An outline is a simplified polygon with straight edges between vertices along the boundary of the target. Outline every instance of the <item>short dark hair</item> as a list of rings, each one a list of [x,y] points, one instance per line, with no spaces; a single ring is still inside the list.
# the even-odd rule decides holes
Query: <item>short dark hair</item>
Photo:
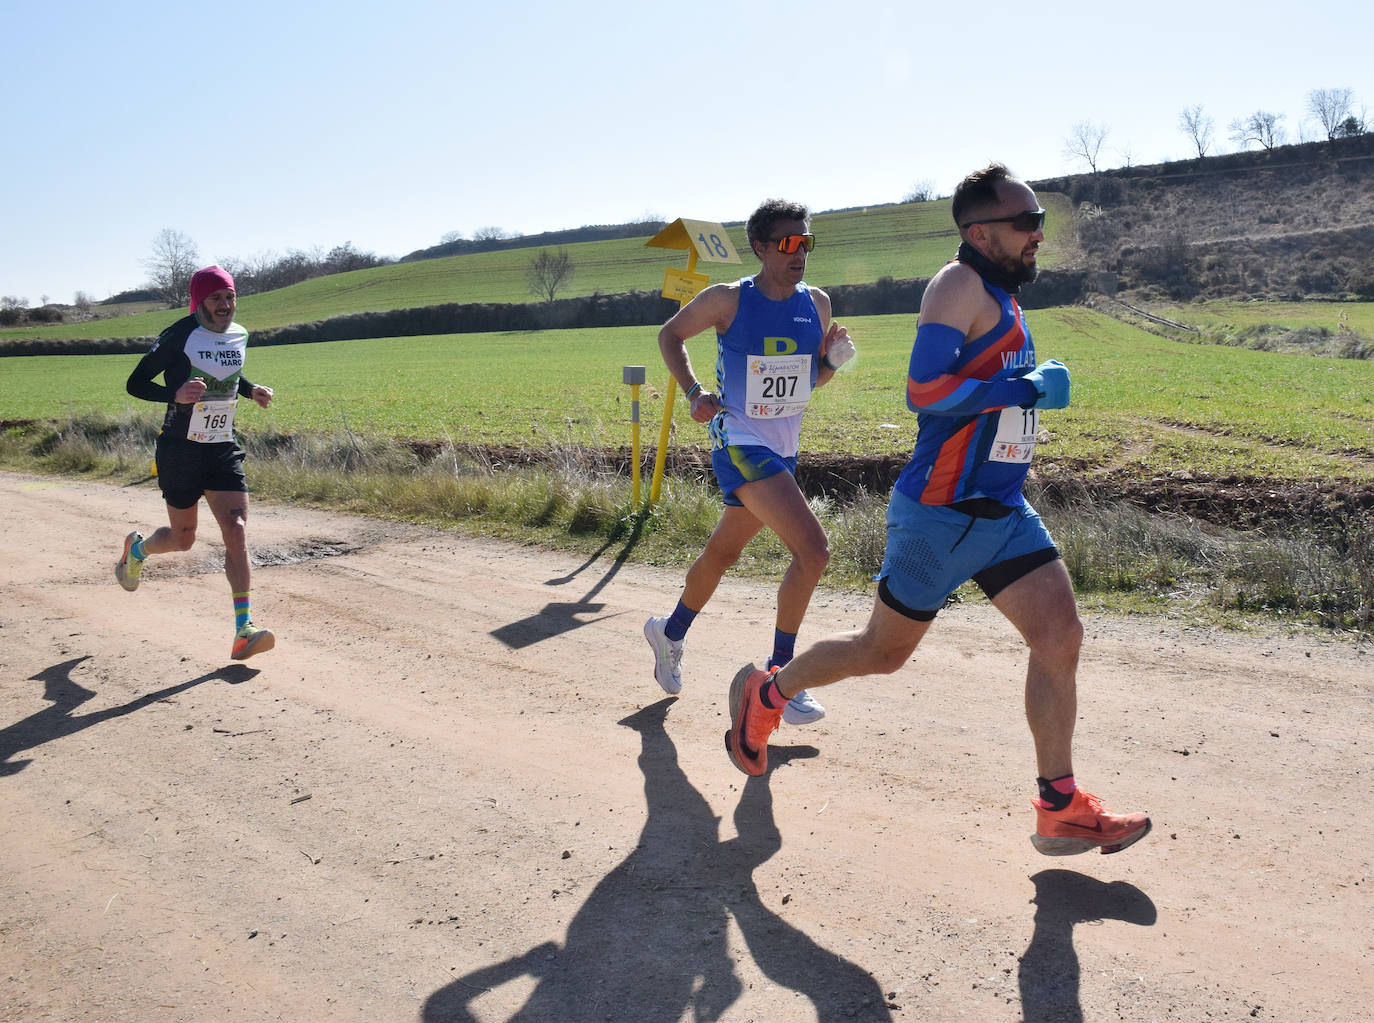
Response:
[[[1004,164],[992,163],[986,167],[969,174],[960,182],[954,191],[951,210],[956,225],[961,229],[967,218],[976,218],[977,214],[997,205],[999,197],[997,191],[999,183],[1017,180]]]
[[[746,225],[747,238],[752,252],[755,241],[767,241],[777,223],[783,220],[799,220],[809,224],[810,215],[808,207],[803,204],[775,198],[763,201],[749,218]]]

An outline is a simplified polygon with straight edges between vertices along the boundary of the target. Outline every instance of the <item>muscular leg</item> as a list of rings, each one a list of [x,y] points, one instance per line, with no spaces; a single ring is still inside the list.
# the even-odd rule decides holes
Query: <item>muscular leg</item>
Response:
[[[763,527],[763,523],[745,508],[726,505],[716,527],[702,552],[688,570],[681,598],[682,603],[694,612],[702,610],[713,594],[726,571],[736,563],[746,545]]]
[[[781,473],[740,486],[735,493],[753,517],[772,530],[790,551],[792,560],[779,587],[776,626],[783,632],[795,634],[799,631],[812,595],[828,563],[829,553],[826,534],[791,474]]]
[[[783,696],[790,699],[802,690],[830,684],[848,678],[871,674],[891,674],[906,664],[931,625],[930,621],[916,621],[896,612],[877,597],[869,621],[860,629],[828,636],[804,650],[774,677]]]
[[[1076,716],[1076,673],[1084,630],[1077,611],[1071,580],[1061,559],[1041,566],[1001,591],[992,602],[1021,633],[1030,650],[1025,689],[1026,718],[1035,744],[1038,775],[1051,779],[1073,774],[1072,739]]]
[[[220,527],[225,549],[225,569],[232,593],[243,593],[250,590],[251,573],[246,541],[246,518],[248,506],[248,496],[247,492],[223,491],[206,491],[205,498]]]
[[[148,555],[190,550],[195,541],[198,521],[198,503],[186,509],[179,509],[167,504],[169,525],[160,527],[143,541],[143,551]]]

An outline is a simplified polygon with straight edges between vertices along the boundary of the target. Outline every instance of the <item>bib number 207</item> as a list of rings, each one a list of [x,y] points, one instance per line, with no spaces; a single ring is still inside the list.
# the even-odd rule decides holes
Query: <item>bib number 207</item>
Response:
[[[798,378],[794,376],[776,376],[774,377],[765,377],[760,381],[762,385],[762,398],[775,401],[796,396]]]

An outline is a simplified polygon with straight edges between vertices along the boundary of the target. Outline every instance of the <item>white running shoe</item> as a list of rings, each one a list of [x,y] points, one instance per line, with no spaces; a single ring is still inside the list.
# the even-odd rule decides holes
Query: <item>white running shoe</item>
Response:
[[[824,718],[826,713],[825,708],[816,701],[807,691],[803,690],[794,696],[785,707],[783,713],[783,721],[793,725],[803,725],[817,722]]]
[[[683,640],[673,641],[666,638],[665,629],[668,619],[664,617],[649,617],[644,626],[644,634],[654,652],[655,660],[654,677],[665,692],[671,695],[677,695],[682,689],[681,664],[683,652]]]

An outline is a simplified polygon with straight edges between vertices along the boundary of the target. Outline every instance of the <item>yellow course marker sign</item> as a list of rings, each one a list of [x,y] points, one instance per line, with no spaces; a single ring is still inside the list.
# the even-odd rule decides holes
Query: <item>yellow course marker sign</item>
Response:
[[[679,218],[664,228],[646,243],[646,247],[655,247],[688,250],[690,263],[694,264],[697,257],[709,262],[741,263],[740,259],[727,232],[719,223]]]
[[[710,276],[670,267],[665,272],[664,285],[661,293],[663,297],[686,304],[708,285]]]
[[[710,262],[741,263],[740,259],[725,228],[720,223],[679,218],[668,225],[646,243],[646,247],[684,249],[689,253],[686,271],[670,267],[666,272],[662,295],[684,306],[708,285],[709,276],[695,272],[698,258]],[[657,449],[649,500],[650,505],[657,500],[664,468],[676,393],[676,382],[670,374],[665,399],[664,416]]]

